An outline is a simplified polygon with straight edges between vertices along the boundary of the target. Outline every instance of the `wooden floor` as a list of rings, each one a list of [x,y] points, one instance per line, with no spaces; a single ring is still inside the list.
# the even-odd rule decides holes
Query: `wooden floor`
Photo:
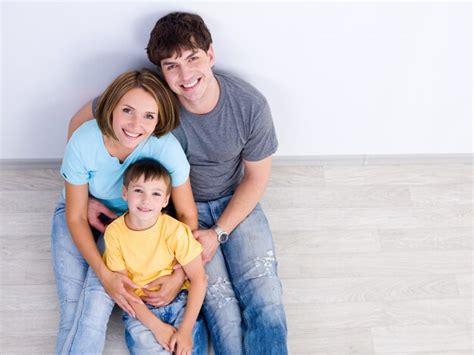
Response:
[[[279,262],[279,271],[284,287],[284,296],[289,328],[289,346],[291,354],[438,355],[473,354],[472,267],[473,246],[472,213],[472,165],[456,164],[437,165],[337,166],[274,166],[272,178],[262,203],[272,226]],[[58,307],[51,264],[50,243],[50,221],[62,184],[57,170],[50,169],[32,170],[5,170],[1,173],[0,196],[1,231],[0,236],[1,303],[0,312],[1,325],[0,350],[2,354],[49,354],[53,353],[58,317]],[[108,354],[126,354],[119,311],[115,309],[109,328],[106,350]]]

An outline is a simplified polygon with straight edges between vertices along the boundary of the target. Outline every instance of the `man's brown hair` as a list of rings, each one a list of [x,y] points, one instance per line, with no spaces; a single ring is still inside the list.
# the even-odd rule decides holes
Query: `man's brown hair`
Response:
[[[156,160],[149,158],[145,158],[136,161],[129,166],[125,171],[124,176],[123,184],[127,189],[131,182],[135,181],[139,179],[143,176],[145,182],[152,180],[158,180],[163,179],[167,188],[166,194],[170,194],[171,190],[171,177],[169,173],[165,167],[160,163]]]
[[[106,136],[117,139],[113,131],[113,111],[125,94],[132,89],[137,88],[141,88],[150,94],[156,101],[158,108],[158,121],[153,134],[158,137],[170,132],[179,125],[179,107],[176,99],[174,95],[162,81],[155,72],[148,69],[131,70],[124,73],[117,77],[107,88],[99,98],[95,112],[95,117],[102,133]]]
[[[147,54],[150,61],[161,68],[161,60],[177,55],[179,58],[183,50],[200,49],[207,52],[212,42],[212,37],[206,25],[203,20],[199,15],[195,14],[180,12],[173,12],[159,19],[151,33],[147,48]]]

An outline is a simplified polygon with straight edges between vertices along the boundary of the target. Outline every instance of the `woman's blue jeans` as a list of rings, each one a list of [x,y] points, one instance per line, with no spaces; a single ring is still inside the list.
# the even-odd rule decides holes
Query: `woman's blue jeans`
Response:
[[[277,273],[277,263],[271,231],[263,210],[259,204],[232,232],[227,243],[221,245],[213,259],[205,266],[208,277],[208,288],[203,309],[216,355],[243,354],[287,354],[287,325],[282,299],[282,288]],[[205,202],[197,202],[200,228],[209,228],[214,225],[231,199],[231,195],[216,200]]]

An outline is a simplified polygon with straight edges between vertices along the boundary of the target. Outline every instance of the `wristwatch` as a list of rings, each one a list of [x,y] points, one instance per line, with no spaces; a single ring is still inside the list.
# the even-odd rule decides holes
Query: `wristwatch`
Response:
[[[221,245],[227,242],[229,238],[229,234],[222,229],[219,225],[216,224],[210,228],[215,231],[217,235],[217,239]]]

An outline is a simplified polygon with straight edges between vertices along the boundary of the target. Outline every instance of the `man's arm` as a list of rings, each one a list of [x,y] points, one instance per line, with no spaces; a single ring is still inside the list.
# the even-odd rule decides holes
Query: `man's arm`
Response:
[[[259,161],[244,161],[244,176],[234,193],[232,198],[217,222],[226,232],[230,234],[242,220],[246,218],[255,207],[263,195],[270,175],[272,158],[270,156]],[[196,239],[198,239],[203,247],[203,260],[205,263],[211,260],[215,253],[219,244],[216,237],[216,233],[212,230],[199,230],[194,232]]]
[[[69,123],[68,130],[68,141],[76,129],[80,127],[83,123],[93,118],[92,105],[92,101],[90,101],[82,107],[71,119]]]

